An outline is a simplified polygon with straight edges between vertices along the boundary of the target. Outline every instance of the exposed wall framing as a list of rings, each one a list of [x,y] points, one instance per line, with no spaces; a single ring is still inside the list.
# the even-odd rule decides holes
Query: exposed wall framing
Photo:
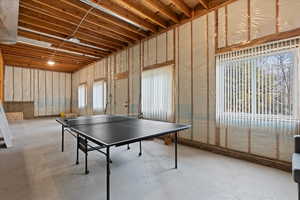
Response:
[[[258,129],[252,130],[240,128],[230,129],[216,128],[215,120],[216,84],[215,54],[261,43],[272,40],[276,40],[300,35],[299,12],[288,13],[291,3],[279,0],[272,0],[263,2],[258,0],[238,0],[217,9],[210,10],[202,16],[196,17],[159,34],[153,36],[127,49],[117,52],[106,58],[107,62],[108,96],[111,95],[108,106],[109,113],[118,113],[118,104],[125,103],[116,94],[123,92],[128,101],[130,114],[135,114],[139,112],[141,100],[141,71],[174,64],[174,121],[192,124],[194,128],[179,135],[190,144],[202,144],[206,147],[215,147],[227,152],[237,152],[250,155],[251,159],[260,158],[276,160],[286,164],[290,162],[293,146],[292,139],[279,134],[267,134]],[[80,71],[73,74],[73,90],[78,85],[76,80]],[[300,9],[300,3],[293,0],[294,4],[292,9]],[[76,94],[73,94],[73,102],[76,102]]]

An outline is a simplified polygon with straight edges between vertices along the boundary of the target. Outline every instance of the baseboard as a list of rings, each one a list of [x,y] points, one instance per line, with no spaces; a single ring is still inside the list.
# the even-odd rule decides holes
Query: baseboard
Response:
[[[213,145],[207,144],[202,143],[194,141],[181,138],[179,138],[179,143],[189,146],[195,147],[204,150],[223,155],[248,161],[266,166],[279,169],[287,172],[291,172],[292,170],[292,166],[290,162],[282,161],[265,157],[252,154],[233,150]]]

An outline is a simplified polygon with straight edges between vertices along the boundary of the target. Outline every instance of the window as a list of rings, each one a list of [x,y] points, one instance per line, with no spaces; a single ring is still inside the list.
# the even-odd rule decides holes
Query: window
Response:
[[[78,88],[78,105],[79,109],[84,109],[86,105],[86,86],[85,84],[81,84]]]
[[[97,81],[99,82],[95,82],[93,86],[93,110],[97,112],[104,112],[106,107],[106,82],[104,81]]]
[[[299,118],[297,108],[298,86],[296,83],[298,71],[298,49],[287,46],[285,49],[273,49],[276,45],[270,46],[265,48],[249,49],[243,52],[220,55],[217,59],[217,118],[220,122],[225,121],[265,121],[282,120],[289,121]]]
[[[172,115],[173,102],[172,95],[172,81],[173,83],[172,76],[173,70],[172,66],[166,66],[168,67],[163,67],[156,69],[151,70],[147,70],[142,73],[142,112],[144,117],[153,119],[162,120],[169,120]]]

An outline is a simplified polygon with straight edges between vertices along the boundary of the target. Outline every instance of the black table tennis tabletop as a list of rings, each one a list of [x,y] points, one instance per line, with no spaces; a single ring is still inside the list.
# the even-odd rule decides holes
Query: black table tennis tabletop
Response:
[[[187,129],[191,128],[191,125],[178,124],[174,123],[144,119],[139,119],[135,117],[130,116],[118,115],[94,115],[92,116],[84,116],[72,118],[56,118],[56,121],[62,125],[62,151],[64,151],[64,133],[67,128],[69,131],[81,136],[82,137],[91,142],[102,146],[106,149],[107,181],[107,200],[111,199],[110,198],[110,147],[115,146],[125,145],[144,140],[161,136],[168,134],[174,134],[175,152],[175,168],[177,168],[177,142],[178,132]]]

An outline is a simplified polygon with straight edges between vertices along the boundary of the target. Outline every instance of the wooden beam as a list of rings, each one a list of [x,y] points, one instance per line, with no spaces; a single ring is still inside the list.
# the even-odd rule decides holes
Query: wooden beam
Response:
[[[201,9],[195,10],[194,15],[194,17],[202,16],[208,14],[210,12],[217,10],[219,8],[223,7],[236,1],[238,0],[212,0],[210,1],[209,1],[208,5],[209,9]]]
[[[30,21],[34,20],[36,22],[41,23],[43,22],[50,23],[53,25],[57,26],[66,30],[72,34],[73,34],[77,27],[77,26],[72,25],[60,20],[47,16],[48,15],[39,14],[31,12],[21,12],[19,16],[19,19]],[[75,35],[77,34],[81,34],[83,36],[81,37],[87,36],[94,37],[106,45],[118,48],[122,48],[123,46],[127,46],[127,43],[111,38],[103,34],[100,34],[81,27],[79,27],[78,30]]]
[[[95,60],[95,58],[93,58],[81,55],[74,54],[63,52],[57,51],[50,49],[40,47],[32,45],[22,43],[18,43],[14,45],[8,45],[0,44],[0,49],[1,47],[4,52],[7,49],[19,50],[21,52],[19,53],[25,52],[29,52],[36,53],[41,55],[52,56],[55,54],[55,56],[60,57],[63,59],[66,59],[77,60],[81,62],[85,62],[91,60]]]
[[[167,22],[166,22],[161,18],[146,7],[138,1],[126,0],[118,0],[116,1],[117,3],[125,5],[128,9],[129,7],[128,12],[132,12],[130,11],[133,10],[141,16],[151,21],[151,22],[156,24],[164,28],[167,28],[168,26]]]
[[[175,6],[177,8],[188,17],[191,17],[192,16],[191,12],[192,14],[190,7],[182,0],[170,0]]]
[[[169,7],[164,4],[159,0],[145,0],[149,5],[156,9],[165,16],[172,20],[173,22],[178,23],[179,23],[179,19],[175,12],[172,11]]]
[[[41,2],[34,2],[31,0],[25,0],[26,2],[22,1],[19,6],[29,9],[33,12],[35,12],[49,16],[58,20],[63,21],[72,25],[77,26],[80,22],[82,18],[80,13],[80,17],[77,10],[77,12],[71,10],[68,12],[63,11],[57,7]],[[136,34],[127,33],[123,33],[123,31],[122,30],[118,28],[114,28],[114,26],[106,22],[103,22],[97,19],[96,21],[92,20],[89,19],[89,14],[86,19],[81,25],[81,27],[103,34],[111,38],[117,39],[117,40],[125,42],[133,43],[137,38],[140,39],[140,36]],[[53,2],[52,0],[51,3]]]
[[[90,15],[94,16],[112,25],[115,25],[129,31],[133,33],[135,33],[143,37],[149,36],[147,35],[149,34],[145,31],[133,25],[123,21],[115,17],[104,12],[99,10],[100,9],[94,8],[90,13]],[[77,0],[59,0],[62,1],[65,3],[77,8],[85,12],[87,12],[91,7]],[[87,18],[87,20],[91,19],[93,18]]]
[[[116,14],[127,19],[132,22],[152,32],[157,32],[158,30],[157,26],[147,21],[142,18],[131,13],[126,9],[110,0],[103,0],[99,1],[95,0],[90,0],[93,2],[98,4],[104,8],[107,9]]]
[[[9,55],[3,54],[4,59],[4,63],[7,65],[22,67],[29,68],[34,68],[47,70],[65,72],[71,72],[81,67],[82,66],[76,65],[69,65],[65,64],[57,63],[53,66],[50,66],[43,60],[28,58],[20,56]]]
[[[25,24],[30,25],[29,28],[37,31],[46,33],[52,35],[54,35],[68,39],[69,37],[73,32],[73,30],[69,28],[57,25],[56,24],[47,22],[39,19],[26,16],[21,15],[20,13],[19,20],[19,24],[23,27],[25,26],[21,24]],[[116,50],[121,48],[121,46],[117,46],[111,43],[96,37],[88,35],[88,34],[78,32],[73,36],[81,40],[83,43],[90,44],[99,48],[111,51],[116,51]]]
[[[0,50],[0,103],[2,102],[3,104],[4,100],[4,65],[2,53],[1,48]]]
[[[202,6],[206,9],[210,8],[208,6],[208,2],[205,0],[198,0],[201,5]]]
[[[219,48],[216,52],[217,53],[224,53],[226,52],[239,50],[245,48],[254,46],[259,45],[268,42],[270,42],[285,39],[293,37],[300,36],[300,28],[298,28],[296,29],[284,32],[271,34],[271,35],[266,36],[256,39],[250,41],[245,43],[236,44],[228,47]]]
[[[108,55],[110,52],[105,51],[97,49],[90,47],[85,46],[67,41],[62,40],[50,37],[35,33],[19,29],[18,31],[18,35],[24,37],[36,40],[41,41],[47,42],[52,44],[52,46],[61,48],[62,49],[68,50],[80,53],[99,57]]]

